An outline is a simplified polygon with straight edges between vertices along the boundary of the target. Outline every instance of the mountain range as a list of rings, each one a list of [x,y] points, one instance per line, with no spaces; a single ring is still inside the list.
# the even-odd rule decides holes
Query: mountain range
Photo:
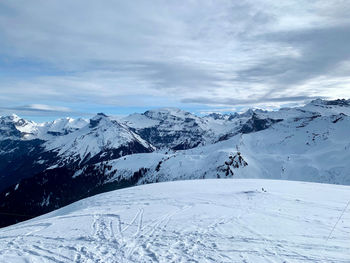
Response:
[[[301,107],[282,108],[276,111],[266,111],[258,109],[251,109],[243,113],[221,114],[215,113],[204,116],[200,116],[175,108],[164,108],[118,118],[99,113],[89,120],[66,118],[44,123],[37,123],[23,119],[15,115],[0,117],[0,226],[6,226],[48,212],[89,196],[104,192],[134,185],[166,181],[209,178],[260,178],[293,180],[350,185],[350,100],[336,100],[330,101],[317,99]]]

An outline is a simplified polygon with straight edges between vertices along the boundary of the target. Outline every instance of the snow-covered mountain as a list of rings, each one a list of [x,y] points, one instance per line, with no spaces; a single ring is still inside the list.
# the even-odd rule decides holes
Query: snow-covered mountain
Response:
[[[12,226],[0,229],[0,262],[102,262],[106,263],[129,262],[274,262],[350,262],[350,215],[349,210],[338,220],[350,197],[350,187],[336,185],[270,180],[244,179],[246,180],[199,180],[171,182],[145,185],[106,193],[85,199],[40,217]]]
[[[31,137],[27,135],[26,139],[31,139],[36,138],[46,140],[50,140],[53,136],[57,136],[66,135],[80,129],[81,128],[88,124],[88,121],[82,118],[75,119],[67,117],[68,118],[63,118],[55,120],[50,122],[42,123],[37,125],[35,131],[32,132]]]
[[[205,136],[207,131],[204,120],[203,119],[192,114],[178,109],[170,108],[161,108],[163,109],[147,111],[142,114],[133,114],[122,119],[126,125],[127,125],[140,135],[143,138],[159,148],[169,148],[175,150],[181,150],[195,147],[205,142],[206,138]]]
[[[64,165],[68,162],[93,162],[105,160],[115,159],[128,154],[144,152],[150,152],[155,149],[152,145],[133,132],[127,127],[115,120],[111,120],[109,117],[102,113],[99,113],[90,120],[89,124],[84,126],[76,131],[58,136],[54,140],[50,140],[45,143],[45,148],[50,151],[58,151],[58,156],[62,157],[60,165]]]
[[[350,100],[338,100],[332,101],[316,100],[302,107],[284,108],[277,111],[250,110],[241,114],[212,114],[202,117],[177,109],[169,108],[147,111],[142,114],[133,114],[118,121],[101,113],[87,121],[82,119],[74,120],[69,118],[41,124],[23,120],[16,116],[1,117],[0,126],[0,200],[0,211],[18,214],[39,215],[93,194],[139,184],[155,182],[188,179],[233,177],[238,178],[264,178],[307,181],[350,185]],[[0,221],[1,225],[7,225],[23,218],[17,217],[2,217]]]
[[[227,139],[239,133],[247,133],[268,128],[274,123],[280,121],[280,119],[272,119],[265,115],[261,120],[258,113],[265,111],[257,110],[256,111],[250,110],[241,114],[212,114],[202,117],[178,109],[170,108],[162,108],[157,110],[147,111],[142,114],[132,114],[122,119],[123,122],[137,133],[144,139],[150,142],[158,148],[165,148],[175,150],[184,150],[193,148],[199,146],[214,143],[218,141]]]
[[[350,141],[349,137],[350,125],[350,117],[343,114],[338,115],[298,118],[286,119],[273,125],[270,129],[266,129],[259,132],[252,132],[248,134],[240,133],[227,140],[183,151],[173,152],[156,151],[150,154],[140,154],[130,155],[123,158],[109,161],[108,165],[113,166],[108,173],[113,173],[113,180],[125,179],[132,176],[134,172],[146,167],[146,172],[139,182],[140,183],[187,179],[211,178],[233,176],[240,178],[264,178],[296,180],[350,185]],[[96,164],[96,169],[100,169],[100,164]]]
[[[27,134],[31,134],[37,125],[36,123],[23,119],[14,114],[9,116],[0,117],[0,140],[8,140],[6,139],[13,140],[20,139],[26,135]]]
[[[52,139],[53,136],[65,135],[81,128],[88,123],[85,119],[80,118],[76,119],[68,118],[63,118],[48,122],[42,123],[37,123],[23,119],[14,114],[9,116],[0,117],[0,140],[12,139],[13,140],[31,140],[35,139],[48,140]]]
[[[82,165],[88,163],[92,163],[117,158],[129,154],[150,152],[154,150],[154,147],[134,133],[128,128],[103,114],[98,114],[92,118],[88,122],[82,119],[73,120],[69,118],[38,124],[21,119],[16,116],[3,117],[1,122],[2,138],[0,141],[0,191],[11,185],[17,184],[21,179],[29,177],[49,169],[57,167],[64,167],[72,169],[76,169]]]

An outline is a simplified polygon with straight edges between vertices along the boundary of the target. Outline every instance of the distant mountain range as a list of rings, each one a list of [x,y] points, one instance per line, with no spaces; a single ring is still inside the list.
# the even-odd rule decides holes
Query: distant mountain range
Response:
[[[350,100],[337,100],[329,101],[317,99],[302,107],[284,108],[277,111],[249,110],[242,114],[212,114],[202,117],[174,108],[165,108],[147,111],[142,114],[133,114],[118,120],[100,113],[89,120],[66,118],[39,124],[21,118],[15,115],[0,117],[0,226],[4,226],[42,214],[94,194],[138,184],[165,181],[201,178],[264,178],[308,181],[350,185]]]

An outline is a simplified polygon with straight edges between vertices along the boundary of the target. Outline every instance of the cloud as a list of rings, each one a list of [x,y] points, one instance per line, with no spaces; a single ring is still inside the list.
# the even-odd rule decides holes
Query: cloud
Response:
[[[58,106],[47,105],[41,104],[31,104],[33,105],[23,106],[22,109],[36,111],[48,111],[53,112],[51,111],[58,112],[56,111],[63,112],[69,112],[72,110],[66,107]]]
[[[245,70],[239,71],[237,79],[241,81],[263,81],[271,83],[290,85],[301,83],[316,76],[332,74],[342,62],[350,60],[350,53],[347,51],[350,40],[350,24],[346,25],[321,28],[317,28],[293,31],[280,32],[259,36],[266,41],[279,43],[282,45],[289,45],[298,49],[298,55],[294,56],[280,57],[276,56],[268,59],[255,66]]]
[[[76,112],[69,108],[68,107],[56,106],[40,104],[31,104],[33,105],[28,105],[9,107],[0,107],[0,114],[3,115],[7,115],[13,113],[20,114],[18,115],[35,116],[50,116],[71,115],[81,115],[85,113],[80,112]]]
[[[317,97],[335,98],[335,96],[350,97],[349,79],[350,59],[347,45],[350,40],[349,4],[344,1],[316,1],[296,0],[283,2],[270,0],[246,0],[242,1],[224,0],[213,1],[191,0],[168,1],[162,0],[108,1],[100,3],[90,0],[69,1],[65,0],[39,0],[35,6],[24,0],[4,2],[0,3],[0,104],[5,105],[27,105],[38,104],[66,106],[77,112],[82,111],[81,105],[86,104],[119,106],[172,106],[188,104],[217,105],[261,105],[265,103],[273,103],[277,106],[287,102],[301,102]]]
[[[320,98],[324,98],[319,96],[314,97],[304,96],[295,96],[293,97],[283,97],[274,98],[266,97],[255,99],[245,99],[223,98],[219,98],[212,99],[204,97],[200,97],[188,99],[183,99],[182,102],[187,103],[205,104],[214,105],[230,106],[255,105],[259,105],[269,103],[286,103],[299,102],[310,101],[314,99]]]

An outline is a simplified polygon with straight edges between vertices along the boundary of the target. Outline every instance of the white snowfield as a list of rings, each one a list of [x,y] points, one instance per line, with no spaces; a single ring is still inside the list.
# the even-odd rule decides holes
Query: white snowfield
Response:
[[[252,179],[209,179],[205,180],[181,181],[144,185],[102,194],[83,200],[43,216],[21,223],[0,230],[0,262],[145,262],[243,262],[247,263],[280,262],[350,262],[350,208],[343,210],[350,199],[350,187],[335,185],[287,181]]]

